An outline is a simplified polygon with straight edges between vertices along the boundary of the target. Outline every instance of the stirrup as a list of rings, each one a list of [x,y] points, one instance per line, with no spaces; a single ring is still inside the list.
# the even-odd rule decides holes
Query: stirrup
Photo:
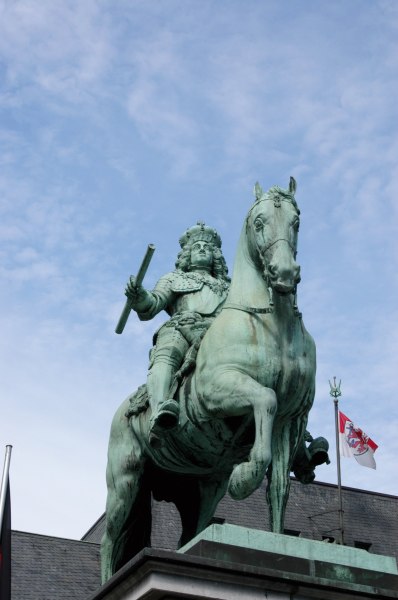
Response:
[[[179,405],[174,399],[169,399],[161,403],[160,403],[156,412],[152,418],[152,422],[150,430],[151,433],[157,434],[158,432],[169,431],[175,428],[178,424],[179,420],[179,416],[180,410]]]

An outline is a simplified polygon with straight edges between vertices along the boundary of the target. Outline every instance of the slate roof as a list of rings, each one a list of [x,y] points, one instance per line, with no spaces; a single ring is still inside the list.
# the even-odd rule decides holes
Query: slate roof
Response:
[[[54,537],[16,531],[12,531],[12,579],[11,594],[12,600],[84,600],[100,586],[100,568],[99,545],[95,543]]]
[[[360,544],[370,545],[369,552],[398,557],[398,497],[344,486],[342,490],[345,528],[345,544],[354,547]],[[286,533],[298,534],[302,537],[318,540],[337,538],[338,534],[339,519],[337,509],[337,485],[319,482],[304,486],[296,480],[292,479],[285,520]],[[248,498],[242,501],[234,501],[228,494],[222,499],[216,511],[215,518],[222,521],[255,529],[270,530],[268,510],[266,502],[266,482]],[[174,505],[170,503],[153,501],[152,510],[153,521],[152,536],[152,546],[156,548],[175,550],[181,533],[181,527],[178,513]],[[105,527],[105,518],[103,514],[87,533],[83,536],[83,540],[100,543]]]
[[[14,531],[12,539],[12,600],[84,600],[100,586],[99,544],[104,531],[105,520],[103,514],[79,541]],[[398,497],[343,486],[343,505],[345,513],[345,541],[347,545],[370,544],[370,552],[398,557]],[[337,507],[337,489],[335,485],[317,482],[306,487],[293,479],[285,521],[287,533],[295,532],[305,538],[320,540],[327,537],[337,537],[338,518]],[[215,517],[219,521],[258,529],[269,530],[268,510],[266,505],[265,484],[245,501],[236,502],[226,495],[220,502]],[[152,511],[153,521],[152,547],[162,549],[175,550],[181,531],[179,516],[173,504],[153,501]]]

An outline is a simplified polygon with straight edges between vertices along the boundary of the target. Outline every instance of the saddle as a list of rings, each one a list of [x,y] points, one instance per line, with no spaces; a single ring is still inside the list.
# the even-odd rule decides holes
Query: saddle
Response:
[[[169,398],[176,399],[178,391],[188,376],[195,371],[196,363],[196,359],[201,342],[207,330],[211,323],[208,319],[204,318],[199,314],[196,318],[196,313],[190,313],[189,317],[187,316],[174,321],[174,326],[185,338],[189,344],[189,348],[185,356],[182,364],[175,374],[173,378],[169,394]],[[131,395],[129,408],[125,415],[128,418],[138,415],[148,409],[149,405],[149,401],[146,384],[143,384]]]

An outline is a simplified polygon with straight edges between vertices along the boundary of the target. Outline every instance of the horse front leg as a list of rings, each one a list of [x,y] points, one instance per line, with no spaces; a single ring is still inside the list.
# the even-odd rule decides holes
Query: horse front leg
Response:
[[[269,507],[271,530],[275,533],[283,533],[285,512],[290,490],[290,473],[295,453],[304,433],[307,420],[306,418],[297,418],[283,423],[278,420],[275,422],[272,437],[272,462],[268,473],[267,502]]]
[[[261,485],[271,458],[271,449],[272,429],[277,403],[276,393],[271,389],[264,387],[248,375],[238,371],[229,370],[222,373],[216,378],[217,382],[209,392],[206,404],[208,410],[218,417],[239,416],[247,414],[252,409],[255,423],[255,439],[248,460],[235,466],[230,477],[228,487],[229,494],[235,499],[239,500],[249,496]]]
[[[253,410],[255,425],[255,440],[249,457],[249,461],[241,463],[235,466],[230,477],[228,488],[229,493],[234,499],[239,500],[243,499],[249,496],[261,485],[272,457],[271,449],[272,429],[277,402],[275,393],[272,389],[263,387],[258,384],[250,397]]]

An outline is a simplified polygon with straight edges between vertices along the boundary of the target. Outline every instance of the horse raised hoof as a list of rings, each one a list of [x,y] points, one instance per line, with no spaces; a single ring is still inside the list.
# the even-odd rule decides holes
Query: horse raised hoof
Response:
[[[229,480],[228,491],[231,497],[236,500],[241,500],[251,495],[261,484],[265,476],[266,470],[266,466],[264,466],[259,463],[248,462],[244,462],[235,466]]]

